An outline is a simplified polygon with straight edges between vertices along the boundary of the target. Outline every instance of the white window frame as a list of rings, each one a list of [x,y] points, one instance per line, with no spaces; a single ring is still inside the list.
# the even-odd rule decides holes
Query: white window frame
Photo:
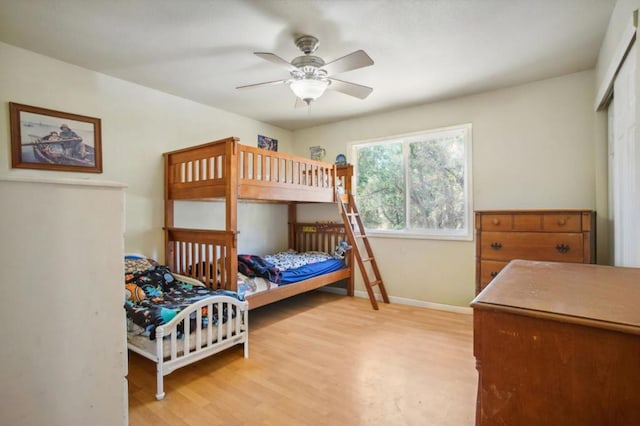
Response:
[[[465,207],[464,224],[463,228],[459,230],[411,230],[406,228],[402,230],[381,230],[366,228],[367,235],[378,237],[450,240],[472,241],[474,233],[473,221],[472,178],[472,123],[462,124],[410,133],[360,141],[353,141],[347,144],[348,150],[354,166],[354,181],[352,188],[357,203],[357,188],[356,181],[358,173],[357,149],[370,145],[404,142],[411,142],[417,138],[424,136],[458,131],[463,130],[465,134],[464,147],[465,151],[464,184]],[[403,157],[405,176],[405,185],[409,182],[408,178],[409,170],[406,166],[408,162],[408,151],[403,148]],[[406,203],[410,202],[406,196]],[[409,210],[406,208],[407,215]]]

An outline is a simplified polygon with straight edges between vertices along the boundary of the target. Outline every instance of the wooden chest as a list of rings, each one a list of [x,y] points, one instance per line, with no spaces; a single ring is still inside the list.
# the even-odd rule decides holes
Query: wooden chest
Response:
[[[538,260],[577,263],[595,263],[595,212],[590,210],[502,210],[498,211],[476,211],[475,216],[476,238],[476,295],[513,259]]]
[[[640,425],[640,268],[619,268],[607,266],[516,260],[509,264],[491,284],[480,293],[471,304],[474,310],[474,351],[478,373],[476,425],[486,425]]]

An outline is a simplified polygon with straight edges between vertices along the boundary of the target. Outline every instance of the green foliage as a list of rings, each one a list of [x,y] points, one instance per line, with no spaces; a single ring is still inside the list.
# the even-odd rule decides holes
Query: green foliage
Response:
[[[357,148],[357,183],[358,205],[362,220],[367,228],[382,230],[453,230],[462,229],[465,224],[465,190],[464,185],[465,155],[465,143],[463,135],[458,133],[435,134],[407,140],[368,145]],[[407,161],[405,174],[405,150]]]
[[[393,143],[391,144],[381,144],[368,146],[358,149],[358,174],[356,183],[358,196],[358,205],[362,220],[367,228],[386,230],[400,230],[405,228],[405,216],[404,171],[402,157],[402,143]]]
[[[464,225],[465,206],[464,201],[464,142],[461,137],[442,137],[415,142],[410,144],[409,165],[409,191],[410,203],[409,220],[411,229],[461,229]]]

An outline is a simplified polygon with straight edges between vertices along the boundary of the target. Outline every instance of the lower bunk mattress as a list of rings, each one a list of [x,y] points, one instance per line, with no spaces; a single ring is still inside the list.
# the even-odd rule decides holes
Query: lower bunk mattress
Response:
[[[343,269],[347,267],[343,259],[327,253],[315,251],[309,252],[297,252],[293,250],[288,250],[283,252],[261,256],[244,254],[238,256],[238,292],[245,297],[264,291],[278,287],[299,282]]]

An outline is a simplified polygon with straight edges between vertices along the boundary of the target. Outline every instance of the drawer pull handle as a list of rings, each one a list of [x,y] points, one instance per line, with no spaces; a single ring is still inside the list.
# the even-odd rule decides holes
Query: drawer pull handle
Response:
[[[500,224],[500,220],[498,218],[494,218],[492,222],[494,226],[495,225],[499,225]]]
[[[502,248],[502,244],[498,242],[492,242],[490,245],[492,249],[498,250]]]
[[[562,218],[564,219],[559,219],[557,223],[559,224],[557,225],[564,226],[566,223],[566,219]]]
[[[556,250],[561,253],[565,253],[569,251],[570,250],[570,246],[565,244],[559,244],[557,245],[556,246]]]
[[[490,275],[493,279],[494,278],[498,275],[498,272],[494,272],[496,271],[492,272],[491,271]]]

